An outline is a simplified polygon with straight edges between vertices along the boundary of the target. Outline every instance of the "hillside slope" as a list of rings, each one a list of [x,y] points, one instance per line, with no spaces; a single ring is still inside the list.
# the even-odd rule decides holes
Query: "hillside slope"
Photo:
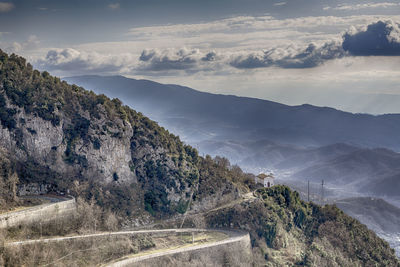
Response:
[[[318,250],[319,255],[339,255],[335,257],[328,257],[322,261],[335,266],[339,264],[382,265],[398,266],[398,261],[388,244],[354,220],[330,206],[322,208],[313,204],[306,204],[300,201],[297,194],[283,186],[261,193],[257,206],[246,207],[245,203],[238,216],[228,216],[223,209],[212,209],[239,198],[241,192],[247,192],[254,187],[252,174],[244,174],[238,166],[233,166],[224,158],[199,157],[195,149],[182,143],[179,139],[143,115],[125,106],[117,99],[110,100],[103,95],[97,95],[80,87],[67,84],[45,72],[40,73],[22,58],[15,55],[10,56],[0,51],[0,145],[9,156],[10,166],[4,181],[15,171],[20,184],[37,183],[49,185],[59,191],[68,192],[78,197],[79,222],[95,224],[91,214],[98,213],[102,214],[111,209],[125,222],[140,220],[142,216],[161,221],[185,212],[190,198],[194,200],[193,211],[214,215],[202,221],[210,226],[225,226],[249,229],[254,239],[253,247],[258,262],[270,263],[279,262],[286,250],[280,245],[282,241],[278,229],[291,229],[302,238],[297,239],[299,248],[308,248],[310,241],[321,238],[313,250]],[[33,228],[35,234],[46,232],[57,235],[66,232],[76,222],[70,221],[66,224],[57,224],[38,230],[35,224]],[[285,257],[290,264],[307,264],[308,256]],[[332,229],[339,229],[342,237],[339,251],[334,247],[339,244]],[[272,249],[278,253],[261,253],[265,247]],[[358,248],[352,253],[345,250],[354,247]],[[79,200],[83,198],[91,202],[87,204]],[[100,209],[95,211],[95,202]],[[274,198],[267,201],[267,195]],[[233,220],[241,220],[239,225]]]
[[[251,202],[243,202],[237,205],[215,212],[208,213],[204,219],[209,226],[216,227],[232,227],[249,231],[253,242],[257,248],[253,254],[264,257],[267,261],[267,266],[400,266],[389,245],[356,220],[346,215],[335,206],[327,205],[321,207],[314,204],[301,201],[298,194],[283,186],[276,186],[268,189],[260,189],[258,192],[260,200]],[[260,261],[259,265],[265,264]]]
[[[117,99],[111,100],[103,95],[97,95],[78,86],[72,86],[44,72],[37,71],[21,57],[0,52],[0,145],[9,151],[15,164],[21,183],[31,183],[48,184],[57,190],[66,191],[70,189],[77,193],[85,193],[88,198],[94,197],[98,203],[111,206],[115,210],[127,215],[134,213],[140,213],[145,209],[154,215],[171,214],[184,211],[187,202],[192,193],[196,193],[199,201],[202,192],[206,192],[209,185],[219,185],[218,189],[234,198],[237,192],[226,178],[230,174],[225,172],[218,182],[211,175],[205,174],[199,179],[200,167],[211,168],[214,163],[207,161],[209,165],[203,163],[205,159],[199,158],[196,150],[182,143],[179,139],[146,117],[125,106]]]
[[[381,237],[388,241],[391,247],[395,248],[398,257],[400,257],[400,209],[392,205],[381,199],[366,197],[356,198],[343,199],[336,202],[336,205],[347,214],[358,220],[367,226]]]

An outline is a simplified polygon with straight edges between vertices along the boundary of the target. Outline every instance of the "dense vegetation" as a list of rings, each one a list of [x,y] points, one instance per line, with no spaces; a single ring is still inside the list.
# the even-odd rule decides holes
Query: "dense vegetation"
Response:
[[[26,160],[16,159],[16,169],[22,183],[34,182],[51,184],[60,191],[69,191],[76,196],[80,195],[89,200],[94,198],[99,205],[109,208],[123,216],[130,216],[139,209],[144,209],[154,216],[163,216],[170,214],[185,212],[190,195],[199,201],[222,188],[227,192],[234,189],[233,184],[244,184],[239,187],[244,190],[251,185],[251,179],[236,166],[230,167],[226,160],[220,158],[200,157],[195,149],[181,142],[179,138],[170,133],[155,122],[126,106],[118,99],[110,99],[103,95],[98,95],[75,85],[70,85],[45,71],[41,72],[36,70],[23,58],[13,54],[9,56],[0,50],[0,116],[2,127],[9,130],[19,149],[27,155]],[[129,166],[138,181],[128,181],[115,171],[112,175],[111,183],[105,183],[86,174],[89,166],[87,153],[92,149],[99,151],[103,143],[111,139],[121,139],[128,135],[131,130],[130,149],[133,156]],[[63,143],[59,146],[53,146],[48,157],[53,159],[62,148],[62,160],[71,167],[67,173],[60,173],[57,168],[48,163],[40,163],[24,145],[24,140],[27,133],[32,136],[37,135],[37,131],[26,126],[26,117],[31,115],[49,122],[55,127],[62,127]],[[181,195],[180,200],[172,201],[169,197],[171,191]],[[88,151],[82,150],[82,145],[88,147]],[[145,155],[136,151],[146,151]]]
[[[277,266],[295,265],[302,266],[400,266],[400,264],[393,251],[386,242],[381,239],[364,225],[350,217],[334,206],[326,205],[322,207],[312,203],[306,203],[300,199],[298,193],[291,191],[287,186],[276,186],[266,189],[258,189],[258,194],[261,199],[251,203],[243,203],[206,216],[209,226],[230,227],[248,230],[260,262],[267,260],[268,265]]]
[[[0,211],[4,211],[11,208],[18,203],[16,192],[17,190],[18,177],[15,171],[15,167],[12,161],[10,161],[7,153],[0,147]]]

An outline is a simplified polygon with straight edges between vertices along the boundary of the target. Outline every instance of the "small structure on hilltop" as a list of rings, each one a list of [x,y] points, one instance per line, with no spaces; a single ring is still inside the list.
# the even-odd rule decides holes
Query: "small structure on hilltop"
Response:
[[[274,179],[274,177],[272,173],[268,174],[260,173],[259,175],[255,177],[255,183],[258,184],[258,183],[263,184],[263,186],[267,188],[271,187],[275,184]]]

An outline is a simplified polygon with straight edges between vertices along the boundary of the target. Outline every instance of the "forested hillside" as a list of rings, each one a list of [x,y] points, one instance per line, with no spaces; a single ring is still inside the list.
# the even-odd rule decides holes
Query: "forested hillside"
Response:
[[[195,149],[182,143],[178,138],[141,114],[125,106],[117,99],[112,100],[103,95],[97,95],[80,87],[68,84],[58,78],[50,76],[48,72],[39,72],[22,58],[15,55],[9,56],[1,51],[0,60],[0,116],[2,126],[0,132],[0,145],[11,151],[16,151],[12,155],[21,184],[34,182],[50,184],[58,190],[74,189],[76,194],[84,193],[89,198],[94,197],[100,205],[109,205],[117,212],[127,215],[146,209],[152,214],[172,214],[176,212],[183,212],[192,192],[199,197],[207,191],[206,187],[215,183],[219,186],[214,190],[222,190],[226,187],[232,189],[230,174],[227,172],[219,173],[219,177],[213,177],[213,172],[207,172],[216,162],[201,158]],[[226,194],[230,194],[232,190],[227,190]]]
[[[121,224],[146,217],[150,221],[157,219],[163,220],[185,212],[192,196],[194,209],[199,214],[209,214],[204,221],[208,226],[241,228],[250,231],[253,240],[255,261],[271,264],[280,263],[285,250],[294,244],[298,254],[284,258],[286,263],[301,265],[317,265],[321,262],[335,266],[342,265],[395,266],[399,263],[388,245],[365,227],[331,206],[322,207],[301,202],[296,193],[285,187],[278,187],[262,191],[255,202],[242,202],[232,209],[213,209],[219,206],[237,202],[242,194],[254,189],[253,175],[244,173],[238,166],[232,166],[225,158],[208,156],[200,157],[197,151],[143,115],[125,106],[117,99],[110,99],[103,95],[97,95],[80,87],[66,83],[46,72],[37,71],[21,57],[0,52],[0,146],[5,151],[0,153],[0,184],[2,205],[6,206],[15,201],[17,185],[35,183],[48,185],[55,191],[69,193],[91,204],[81,203],[82,219],[93,213],[116,213]],[[290,239],[283,241],[283,231],[295,236],[296,243],[290,243]],[[64,225],[61,229],[50,233],[55,235],[69,227]],[[86,224],[89,220],[80,220]]]
[[[265,258],[270,266],[400,266],[400,264],[389,245],[366,227],[354,219],[346,215],[335,206],[330,205],[320,206],[300,200],[299,194],[284,186],[276,186],[269,189],[262,189],[258,191],[260,200],[249,203],[243,203],[207,215],[205,219],[210,227],[224,227],[229,226],[249,231],[253,242],[259,249],[254,254]],[[259,265],[264,264],[259,261]]]

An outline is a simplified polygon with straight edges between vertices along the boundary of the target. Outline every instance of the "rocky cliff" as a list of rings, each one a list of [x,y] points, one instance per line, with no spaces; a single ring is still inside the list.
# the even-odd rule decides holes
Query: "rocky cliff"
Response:
[[[74,193],[85,192],[89,197],[94,196],[99,203],[107,202],[116,209],[122,209],[129,214],[138,209],[145,209],[153,214],[183,212],[192,192],[197,194],[199,179],[199,158],[196,150],[182,143],[178,138],[139,113],[125,106],[117,99],[111,100],[103,95],[97,95],[74,85],[70,85],[46,72],[40,73],[22,58],[15,55],[10,55],[0,52],[0,143],[8,151],[12,151],[12,157],[16,162],[21,183],[36,182],[51,184],[61,190],[76,188]]]

